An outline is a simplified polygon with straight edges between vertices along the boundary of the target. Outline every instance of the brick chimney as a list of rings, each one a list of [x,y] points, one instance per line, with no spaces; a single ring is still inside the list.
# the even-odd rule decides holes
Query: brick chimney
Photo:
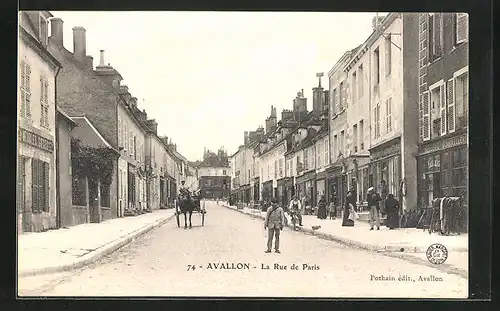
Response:
[[[150,129],[156,134],[157,134],[157,128],[158,124],[155,119],[149,119],[151,120],[146,120],[145,122],[146,126]]]
[[[73,53],[76,59],[84,63],[86,58],[86,32],[85,28],[81,27],[74,27],[73,30]]]
[[[50,37],[51,41],[59,47],[63,47],[63,21],[61,18],[55,17],[50,20],[51,28],[51,35]]]
[[[123,79],[120,73],[109,64],[109,62],[106,66],[104,59],[104,50],[100,50],[100,60],[99,64],[94,71],[95,74],[101,77],[102,81],[103,80],[110,86],[117,90],[120,90],[120,83]]]

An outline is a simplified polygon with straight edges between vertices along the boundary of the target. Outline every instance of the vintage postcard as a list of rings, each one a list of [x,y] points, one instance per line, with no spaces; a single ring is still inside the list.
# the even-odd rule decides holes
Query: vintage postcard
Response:
[[[19,11],[17,207],[18,231],[17,289],[19,297],[83,296],[228,297],[410,298],[468,298],[468,215],[469,15],[464,13],[218,12]]]

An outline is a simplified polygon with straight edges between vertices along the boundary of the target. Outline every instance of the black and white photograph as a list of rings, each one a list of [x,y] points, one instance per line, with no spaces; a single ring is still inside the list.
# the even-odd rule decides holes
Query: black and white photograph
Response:
[[[468,298],[469,290],[469,14],[457,12],[314,12],[186,11],[18,11],[17,200],[17,298],[58,297],[141,297],[388,298]]]

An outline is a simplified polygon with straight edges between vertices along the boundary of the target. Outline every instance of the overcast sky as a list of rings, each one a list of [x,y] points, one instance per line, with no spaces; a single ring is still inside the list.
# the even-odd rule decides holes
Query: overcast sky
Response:
[[[325,72],[322,85],[328,90],[327,73],[344,52],[362,43],[371,34],[373,13],[303,13],[287,12],[277,13],[255,12],[62,12],[52,11],[53,15],[64,20],[64,47],[73,52],[72,27],[79,26],[86,28],[87,54],[94,57],[94,66],[99,64],[99,49],[105,49],[105,62],[110,64],[121,73],[131,94],[139,99],[139,108],[146,110],[148,117],[158,121],[158,134],[171,137],[183,155],[193,161],[202,158],[204,146],[215,151],[222,146],[232,155],[243,142],[243,132],[265,125],[265,119],[270,113],[271,105],[277,106],[278,120],[282,109],[292,109],[292,101],[298,91],[303,88],[308,101],[308,110],[312,109],[312,88],[318,85],[316,72]]]

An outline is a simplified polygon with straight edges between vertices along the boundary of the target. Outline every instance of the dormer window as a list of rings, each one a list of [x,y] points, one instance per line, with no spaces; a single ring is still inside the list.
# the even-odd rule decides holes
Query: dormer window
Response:
[[[40,14],[39,17],[39,38],[41,43],[45,46],[47,46],[48,40],[48,23],[47,19]]]

